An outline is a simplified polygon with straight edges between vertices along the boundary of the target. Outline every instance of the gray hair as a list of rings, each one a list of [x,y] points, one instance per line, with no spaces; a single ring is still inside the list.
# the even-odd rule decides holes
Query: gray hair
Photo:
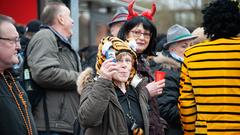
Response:
[[[13,26],[15,22],[13,18],[12,17],[1,14],[0,15],[0,26],[1,26],[3,22],[7,22],[13,24]],[[2,31],[0,28],[0,36],[2,32]]]
[[[61,6],[67,6],[63,3],[59,2],[49,2],[45,7],[43,10],[43,11],[40,18],[42,19],[40,20],[44,23],[42,24],[49,25],[50,25],[50,26],[54,24],[54,20],[55,20],[58,13],[61,12]]]

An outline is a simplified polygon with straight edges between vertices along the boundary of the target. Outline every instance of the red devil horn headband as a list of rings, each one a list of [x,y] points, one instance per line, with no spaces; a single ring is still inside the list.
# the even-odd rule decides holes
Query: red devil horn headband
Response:
[[[133,6],[135,2],[134,0],[131,2],[130,3],[128,7],[128,11],[129,13],[127,19],[128,20],[130,20],[134,17],[138,16],[138,13],[133,10]]]
[[[154,19],[153,18],[153,14],[154,15],[156,11],[156,6],[154,2],[152,5],[152,7],[151,11],[149,10],[150,11],[145,11],[142,13],[143,14],[141,15],[146,17],[150,20]]]
[[[151,11],[149,10],[150,11],[146,11],[142,12],[141,16],[143,16],[149,19],[149,20],[153,20],[153,17],[156,11],[156,4],[154,3],[153,2]],[[128,7],[128,11],[129,13],[127,19],[128,20],[130,20],[134,17],[138,16],[138,13],[134,11],[133,6],[135,2],[135,0],[134,0],[131,2],[130,3]]]

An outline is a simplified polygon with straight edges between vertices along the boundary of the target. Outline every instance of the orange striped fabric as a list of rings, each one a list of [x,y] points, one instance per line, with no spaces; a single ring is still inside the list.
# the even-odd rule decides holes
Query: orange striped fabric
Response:
[[[180,113],[185,135],[240,135],[240,38],[224,39],[220,39],[213,41],[206,42],[193,46],[185,51],[185,56],[181,71],[180,90],[179,105]]]

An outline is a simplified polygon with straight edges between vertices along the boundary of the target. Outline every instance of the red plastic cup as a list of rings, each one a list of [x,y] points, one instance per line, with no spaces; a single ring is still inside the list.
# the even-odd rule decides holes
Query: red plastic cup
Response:
[[[155,71],[155,80],[156,82],[161,80],[164,79],[166,73],[161,71]]]

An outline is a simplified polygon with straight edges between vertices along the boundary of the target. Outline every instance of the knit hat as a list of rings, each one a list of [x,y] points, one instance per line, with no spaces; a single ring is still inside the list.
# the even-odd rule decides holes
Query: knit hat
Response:
[[[128,10],[127,10],[123,7],[119,7],[117,10],[117,11],[110,22],[108,24],[109,28],[110,27],[115,23],[121,22],[125,22],[127,19],[128,14]]]
[[[106,59],[106,55],[105,57],[106,52],[110,49],[112,49],[116,52],[116,56],[122,52],[129,52],[132,56],[134,60],[138,57],[137,56],[134,50],[134,49],[131,48],[130,42],[126,41],[122,41],[122,40],[116,37],[113,37],[110,36],[103,38],[100,43],[98,47],[97,59],[96,64],[96,72],[98,75],[102,64]],[[132,68],[130,75],[128,83],[132,79],[136,72],[136,69],[134,68]]]
[[[34,21],[30,21],[27,25],[26,28],[26,32],[34,32],[34,33],[39,31],[40,29],[41,22],[38,20],[32,20]]]
[[[167,36],[167,43],[166,43],[162,46],[166,49],[168,49],[170,45],[177,42],[186,40],[193,39],[197,38],[197,36],[193,36],[189,31],[189,30],[182,26],[178,24],[176,24],[172,26],[168,29]]]

